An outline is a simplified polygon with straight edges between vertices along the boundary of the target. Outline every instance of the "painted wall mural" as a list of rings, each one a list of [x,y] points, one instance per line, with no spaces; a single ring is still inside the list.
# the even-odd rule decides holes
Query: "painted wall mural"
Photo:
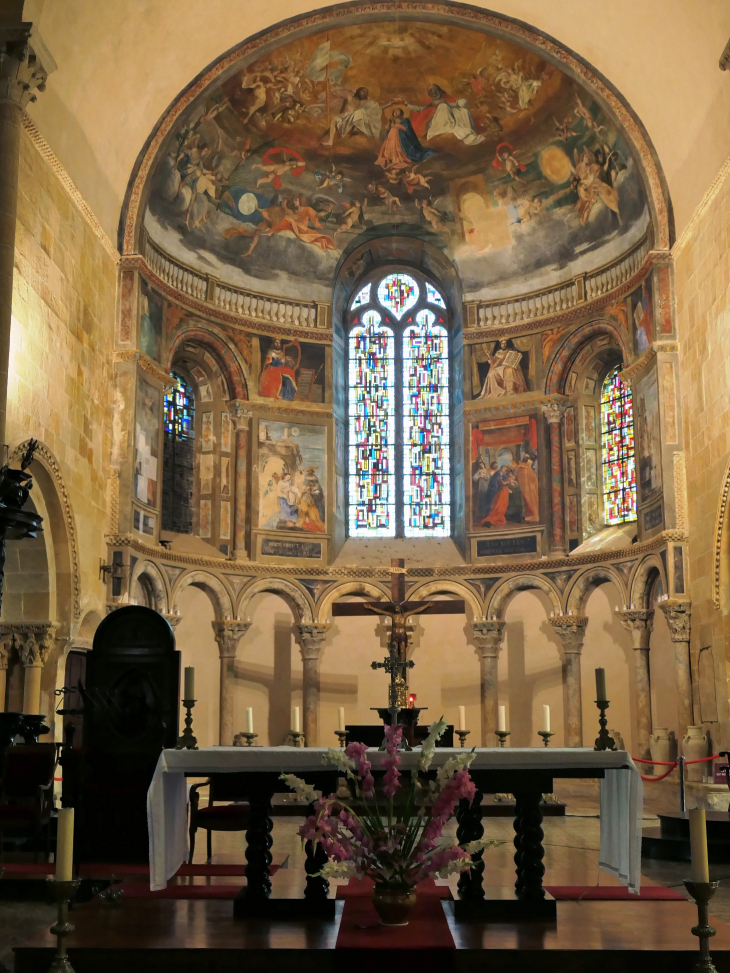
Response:
[[[299,424],[260,420],[258,428],[259,468],[259,527],[280,530],[300,530],[323,534],[326,530],[326,427],[321,425]]]
[[[140,350],[157,362],[161,362],[161,348],[163,325],[163,298],[144,279],[140,277],[140,331],[139,344]]]
[[[138,377],[136,396],[134,493],[136,499],[151,506],[156,506],[157,496],[160,423],[160,391],[143,378]]]
[[[638,475],[642,501],[648,500],[661,490],[662,483],[661,474],[661,465],[662,445],[660,423],[658,382],[656,372],[652,372],[638,383],[634,392],[635,404],[635,429]]]
[[[555,284],[611,260],[641,238],[650,217],[638,171],[616,126],[583,88],[552,64],[508,41],[449,23],[411,21],[352,24],[288,41],[206,90],[187,110],[155,172],[145,223],[150,236],[179,259],[240,286],[292,298],[329,299],[333,274],[343,250],[365,230],[400,223],[442,248],[457,263],[465,296],[472,299]]]
[[[537,435],[536,418],[521,416],[481,421],[473,425],[471,434],[472,518],[472,530],[495,528],[502,529],[540,522]]]
[[[259,393],[261,397],[289,401],[296,400],[320,403],[324,401],[325,377],[325,346],[308,342],[301,342],[297,339],[259,337],[261,369],[259,380]]]

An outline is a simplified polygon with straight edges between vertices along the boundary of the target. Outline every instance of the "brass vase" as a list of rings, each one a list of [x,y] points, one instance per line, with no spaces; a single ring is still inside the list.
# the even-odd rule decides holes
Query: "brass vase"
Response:
[[[400,888],[396,889],[384,887],[380,888],[376,886],[373,896],[373,905],[380,918],[381,926],[406,926],[409,922],[410,915],[416,903],[416,888]]]

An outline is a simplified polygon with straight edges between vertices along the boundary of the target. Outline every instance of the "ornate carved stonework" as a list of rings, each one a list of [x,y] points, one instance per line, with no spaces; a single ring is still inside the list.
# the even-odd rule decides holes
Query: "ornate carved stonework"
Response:
[[[28,104],[37,100],[36,92],[45,92],[47,76],[58,66],[38,35],[32,31],[31,23],[19,23],[15,25],[0,27],[0,102],[11,102],[24,110]]]
[[[219,647],[219,655],[221,659],[235,657],[239,641],[246,633],[250,627],[251,623],[233,619],[227,619],[220,621],[215,621],[211,623],[214,631],[214,635]]]
[[[646,609],[629,609],[615,612],[616,617],[620,620],[624,628],[631,634],[634,649],[648,648],[653,625],[654,610]]]
[[[501,649],[506,622],[498,620],[491,619],[478,621],[473,623],[472,639],[476,642],[478,651],[485,657],[497,657]]]
[[[564,651],[569,654],[579,654],[582,650],[588,618],[584,616],[568,615],[561,615],[549,618],[549,621],[561,639]]]
[[[328,626],[324,624],[308,623],[298,625],[298,630],[300,645],[300,652],[303,660],[318,660],[323,643],[327,635]]]
[[[681,601],[677,599],[670,599],[660,602],[659,606],[666,616],[672,641],[677,642],[689,642],[690,638],[691,616],[691,603],[687,601]]]
[[[253,415],[249,402],[245,400],[236,399],[229,402],[229,414],[237,431],[246,430],[249,428],[250,421]]]
[[[9,644],[15,648],[24,667],[28,668],[33,667],[42,668],[45,664],[55,643],[56,626],[50,622],[43,623],[3,623],[0,627],[0,638],[7,654]]]
[[[566,409],[566,405],[555,401],[551,401],[541,406],[541,410],[546,419],[549,424],[559,423],[564,415]]]
[[[161,366],[143,352],[137,349],[127,349],[114,352],[114,362],[121,362],[134,361],[138,363],[140,367],[154,378],[162,383],[166,391],[169,391],[173,386],[172,380],[170,374]]]

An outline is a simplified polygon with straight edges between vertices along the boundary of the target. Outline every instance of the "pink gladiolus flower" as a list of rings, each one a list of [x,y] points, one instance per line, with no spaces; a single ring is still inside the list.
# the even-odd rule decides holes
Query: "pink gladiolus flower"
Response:
[[[384,731],[386,743],[386,751],[390,754],[395,754],[399,745],[401,744],[403,728],[400,724],[395,726],[384,726]]]
[[[372,774],[368,772],[363,778],[362,783],[362,796],[367,799],[374,797],[375,786],[375,782]]]

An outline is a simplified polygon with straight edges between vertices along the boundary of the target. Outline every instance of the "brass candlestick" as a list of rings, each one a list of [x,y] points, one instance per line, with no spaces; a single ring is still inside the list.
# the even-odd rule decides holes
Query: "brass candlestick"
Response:
[[[244,738],[246,747],[250,747],[254,746],[254,741],[258,735],[257,733],[244,731],[239,735]]]
[[[698,909],[699,924],[691,929],[692,934],[699,938],[700,958],[694,967],[695,973],[717,973],[711,958],[709,948],[709,939],[716,934],[716,930],[709,925],[708,904],[719,885],[719,881],[709,882],[696,882],[689,880],[684,880],[685,886],[697,905]]]
[[[506,740],[512,731],[498,730],[495,732],[499,740],[499,747],[504,748],[506,744]]]
[[[466,730],[455,730],[458,736],[460,741],[460,746],[462,749],[465,745],[466,737],[469,735],[470,731]]]
[[[304,733],[291,730],[289,735],[293,742],[293,746],[298,747],[304,747]]]
[[[198,750],[197,740],[192,731],[192,717],[191,713],[196,701],[195,699],[183,699],[182,702],[187,712],[185,719],[185,728],[181,736],[179,736],[175,749],[180,750],[185,749]]]
[[[68,912],[69,904],[75,895],[80,885],[80,879],[63,882],[52,880],[47,881],[58,904],[58,918],[56,923],[50,927],[50,932],[57,937],[56,955],[48,973],[75,973],[68,958],[65,943],[66,938],[75,928],[68,920]]]
[[[345,749],[347,744],[348,731],[339,729],[334,731],[338,738],[340,748]]]
[[[596,751],[617,750],[615,742],[608,732],[607,727],[607,720],[605,712],[609,706],[609,700],[595,700],[600,712],[599,721],[600,728],[598,737],[596,738],[594,750]]]
[[[543,742],[543,746],[547,748],[549,745],[550,738],[554,735],[554,731],[541,730],[537,732],[542,738]]]

